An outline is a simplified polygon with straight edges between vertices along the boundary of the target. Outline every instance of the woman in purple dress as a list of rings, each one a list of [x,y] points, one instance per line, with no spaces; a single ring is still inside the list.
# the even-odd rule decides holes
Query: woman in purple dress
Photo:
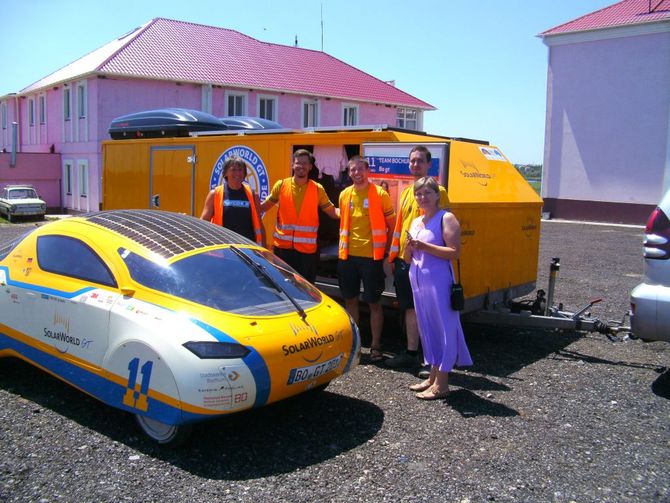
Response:
[[[405,256],[406,262],[411,260],[410,275],[421,342],[425,360],[431,367],[429,378],[410,387],[419,399],[430,400],[445,398],[449,391],[448,382],[449,373],[455,365],[462,366],[473,365],[464,337],[460,321],[459,313],[451,308],[450,295],[453,276],[451,261],[458,258],[460,251],[460,224],[452,213],[438,208],[439,200],[439,185],[432,177],[423,177],[416,181],[413,188],[416,201],[424,214],[413,221],[410,228]]]

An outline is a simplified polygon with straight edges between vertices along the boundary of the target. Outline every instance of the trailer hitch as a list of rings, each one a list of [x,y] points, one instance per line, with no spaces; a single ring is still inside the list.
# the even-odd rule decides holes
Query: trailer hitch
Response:
[[[553,304],[555,286],[560,268],[560,258],[554,257],[550,266],[550,274],[548,288],[548,293],[541,289],[537,290],[535,299],[508,300],[500,304],[489,306],[485,309],[468,314],[463,320],[470,322],[554,330],[592,332],[601,333],[613,342],[622,340],[617,336],[620,332],[630,332],[630,326],[625,326],[626,312],[620,321],[603,321],[591,314],[592,307],[601,302],[603,298],[594,298],[576,312],[565,311],[562,302],[557,305]]]

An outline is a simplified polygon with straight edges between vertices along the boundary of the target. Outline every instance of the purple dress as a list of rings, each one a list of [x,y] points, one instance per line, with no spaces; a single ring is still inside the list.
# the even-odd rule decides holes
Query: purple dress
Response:
[[[438,368],[442,372],[450,372],[454,366],[466,366],[473,364],[466,344],[461,325],[459,313],[451,308],[450,295],[453,278],[451,262],[422,251],[414,251],[409,273],[413,292],[415,307],[424,357],[427,363]],[[441,221],[446,211],[440,210],[433,216],[424,228],[423,216],[415,219],[411,224],[410,233],[416,239],[429,243],[444,246]]]

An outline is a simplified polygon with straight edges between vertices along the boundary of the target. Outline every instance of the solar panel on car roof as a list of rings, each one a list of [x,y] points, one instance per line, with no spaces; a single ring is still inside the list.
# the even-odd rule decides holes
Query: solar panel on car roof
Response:
[[[223,227],[215,226],[210,223],[190,216],[169,212],[153,210],[115,210],[89,214],[84,216],[88,221],[111,230],[143,246],[149,250],[165,258],[170,258],[176,255],[196,249],[213,245],[228,244],[255,244],[245,238]]]

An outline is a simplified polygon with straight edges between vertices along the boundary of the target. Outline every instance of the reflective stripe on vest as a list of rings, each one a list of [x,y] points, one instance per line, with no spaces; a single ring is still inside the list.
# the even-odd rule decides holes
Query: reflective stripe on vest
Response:
[[[413,196],[413,186],[408,186],[401,195],[401,202],[399,210],[397,213],[395,225],[392,237],[391,245],[389,251],[388,262],[393,262],[398,255],[400,246],[401,235],[404,216],[410,212],[412,202],[408,196],[411,192]],[[410,207],[406,207],[408,203]]]
[[[243,183],[242,186],[243,187],[251,210],[252,224],[257,244],[262,246],[261,220],[255,205],[253,192],[249,184]],[[215,187],[214,200],[214,214],[210,221],[217,225],[223,226],[223,211],[224,205],[233,206],[225,203],[236,202],[238,201],[225,201],[224,196],[224,184]]]
[[[379,190],[383,190],[375,184],[369,184],[368,192],[367,196],[368,200],[368,214],[372,231],[372,236],[373,256],[374,260],[379,260],[383,259],[386,246],[387,236],[387,231],[386,222],[383,211]],[[354,187],[350,186],[343,191],[342,202],[340,209],[340,236],[338,257],[343,260],[348,259],[349,245],[349,239],[351,223],[351,203]]]
[[[289,177],[283,181],[280,190],[279,205],[273,238],[273,246],[284,249],[294,249],[299,252],[311,254],[317,252],[317,236],[319,223],[318,210],[318,191],[316,183],[312,180],[308,180],[304,197],[299,215],[296,211],[295,203],[293,199],[292,181]]]

